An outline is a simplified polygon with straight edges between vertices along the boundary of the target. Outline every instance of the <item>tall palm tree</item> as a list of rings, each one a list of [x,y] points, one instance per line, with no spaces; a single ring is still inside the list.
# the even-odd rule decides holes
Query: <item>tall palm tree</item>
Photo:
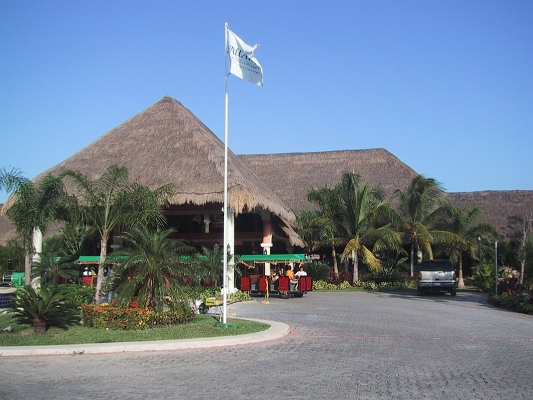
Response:
[[[112,253],[116,260],[120,260],[113,272],[115,290],[118,295],[118,301],[123,305],[129,304],[132,298],[137,296],[137,306],[144,308],[152,307],[158,310],[162,310],[165,298],[170,298],[176,301],[182,299],[184,295],[182,289],[184,277],[196,276],[195,263],[181,261],[182,256],[192,252],[193,248],[182,241],[171,237],[176,232],[172,229],[162,230],[152,230],[146,226],[139,226],[121,235],[118,238],[123,248]]]
[[[359,185],[356,176],[352,173],[344,173],[340,185],[343,202],[339,222],[343,229],[347,242],[343,252],[345,256],[352,254],[354,265],[353,283],[358,282],[359,256],[371,269],[377,272],[380,268],[380,263],[373,253],[386,249],[399,248],[401,243],[399,234],[389,222],[396,217],[388,202],[384,200],[382,192],[366,183]]]
[[[450,259],[455,265],[459,265],[459,273],[458,288],[465,288],[463,276],[463,266],[462,259],[464,252],[474,259],[479,258],[481,246],[480,240],[482,237],[486,239],[489,237],[497,238],[497,233],[493,227],[488,224],[482,223],[474,225],[474,222],[484,215],[484,210],[478,206],[470,206],[463,209],[458,209],[456,214],[442,228],[454,233],[462,240],[454,241],[451,245],[445,246],[448,250]]]
[[[25,269],[25,284],[30,284],[31,276],[31,262],[36,250],[34,245],[42,243],[42,236],[50,225],[57,220],[64,220],[68,219],[68,197],[63,184],[61,177],[47,174],[36,183],[29,180],[21,180],[18,185],[14,190],[14,203],[7,209],[6,214],[13,224],[21,239],[21,242],[26,252]],[[35,242],[39,239],[39,243]]]
[[[309,213],[300,217],[306,219],[307,227],[302,226],[303,233],[315,235],[315,242],[312,249],[326,247],[331,248],[331,253],[333,260],[334,277],[338,277],[338,265],[337,260],[336,247],[342,244],[343,239],[340,235],[340,228],[337,217],[339,214],[342,200],[338,188],[332,189],[324,186],[317,189],[311,188],[308,193],[308,200],[318,206],[319,210],[315,213]]]
[[[455,241],[459,242],[461,241],[457,236],[450,232],[434,229],[438,222],[456,214],[456,210],[443,195],[443,190],[439,182],[434,179],[426,177],[422,175],[417,175],[409,184],[404,193],[400,191],[395,192],[395,196],[399,199],[399,209],[400,215],[403,221],[398,227],[404,234],[405,239],[410,248],[411,276],[414,276],[415,251],[417,253],[423,249],[431,260],[433,256],[431,243],[438,243]]]
[[[75,207],[78,220],[81,224],[90,226],[99,232],[100,240],[100,255],[95,296],[95,303],[100,301],[102,285],[104,280],[104,273],[108,242],[113,230],[142,225],[162,226],[165,222],[162,207],[166,204],[174,189],[172,184],[165,185],[153,191],[143,185],[134,182],[130,182],[127,168],[111,165],[97,180],[92,180],[84,173],[73,171],[67,171],[62,175],[67,179],[72,179],[78,190]]]

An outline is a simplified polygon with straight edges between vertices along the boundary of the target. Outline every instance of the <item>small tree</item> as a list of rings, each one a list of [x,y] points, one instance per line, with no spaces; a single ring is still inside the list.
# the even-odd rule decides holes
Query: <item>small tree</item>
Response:
[[[194,249],[182,241],[171,237],[176,232],[172,229],[154,231],[145,226],[140,226],[118,237],[123,247],[112,254],[118,263],[113,272],[114,279],[113,284],[118,295],[118,301],[123,306],[129,305],[134,297],[137,297],[137,306],[144,308],[152,307],[161,312],[166,298],[176,302],[184,298],[183,283],[185,277],[195,276],[197,272],[194,268],[195,262],[182,261],[184,255],[190,254]]]

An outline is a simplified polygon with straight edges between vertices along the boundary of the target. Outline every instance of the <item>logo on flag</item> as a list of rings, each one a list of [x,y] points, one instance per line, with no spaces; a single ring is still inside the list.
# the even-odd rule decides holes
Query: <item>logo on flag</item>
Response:
[[[260,46],[257,44],[253,47],[247,44],[228,28],[226,23],[227,36],[226,51],[229,56],[230,66],[230,73],[242,79],[247,80],[259,86],[263,87],[263,71],[260,64],[254,55],[254,50]]]

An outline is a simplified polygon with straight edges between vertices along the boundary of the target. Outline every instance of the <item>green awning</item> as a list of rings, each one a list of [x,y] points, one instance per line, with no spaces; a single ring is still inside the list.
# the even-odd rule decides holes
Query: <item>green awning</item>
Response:
[[[75,262],[82,264],[99,264],[100,258],[100,256],[96,255],[98,256],[80,256]],[[119,258],[111,254],[106,256],[106,264],[108,264],[119,261]],[[122,258],[124,257],[119,257]]]
[[[291,263],[296,262],[301,263],[312,262],[303,254],[277,254],[265,255],[261,254],[259,255],[243,255],[239,257],[238,262],[245,262],[268,263]]]

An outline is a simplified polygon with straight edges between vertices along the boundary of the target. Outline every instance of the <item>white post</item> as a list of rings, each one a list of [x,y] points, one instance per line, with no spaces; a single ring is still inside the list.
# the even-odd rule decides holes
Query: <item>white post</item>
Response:
[[[229,293],[234,293],[235,289],[234,276],[234,269],[235,261],[232,256],[234,256],[234,246],[235,240],[234,229],[235,213],[230,209],[228,209],[227,222],[228,248],[227,246],[228,254],[227,275],[228,285],[228,289]]]
[[[228,50],[227,46],[228,26],[226,22],[225,27],[225,134],[224,139],[225,147],[224,170],[224,204],[223,208],[224,216],[224,244],[223,253],[224,253],[223,264],[223,324],[227,324],[227,294],[228,290],[227,283],[228,241],[227,226],[228,214],[228,195],[227,186],[228,164],[228,102],[229,104],[228,95],[228,58],[227,54]]]
[[[498,263],[497,259],[498,255],[497,246],[497,240],[495,243],[495,293],[497,296],[498,284]]]

